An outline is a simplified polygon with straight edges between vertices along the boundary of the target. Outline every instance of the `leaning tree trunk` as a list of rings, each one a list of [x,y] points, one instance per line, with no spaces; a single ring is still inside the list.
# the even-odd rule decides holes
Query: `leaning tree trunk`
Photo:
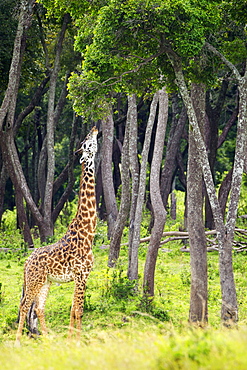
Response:
[[[236,290],[234,281],[232,261],[232,246],[234,227],[232,232],[232,230],[228,228],[235,225],[237,208],[237,194],[239,194],[240,188],[239,181],[242,177],[242,170],[240,164],[244,162],[244,151],[246,147],[245,143],[246,139],[246,135],[237,140],[235,158],[235,162],[237,166],[235,174],[237,180],[233,181],[235,188],[231,187],[235,196],[231,206],[235,207],[231,213],[232,218],[227,227],[225,227],[220,206],[217,198],[212,175],[209,163],[205,144],[200,131],[197,119],[188,91],[184,78],[180,59],[174,53],[169,51],[168,54],[172,62],[178,86],[188,113],[189,120],[196,144],[200,159],[200,164],[202,169],[207,192],[214,217],[215,226],[217,231],[217,235],[219,247],[219,260],[222,298],[221,317],[226,322],[233,322],[237,320],[237,305]],[[232,65],[234,72],[239,78],[239,82],[243,82],[243,79],[239,74],[235,67],[229,62],[227,64]],[[243,115],[246,114],[246,99],[243,103]],[[245,116],[239,121],[243,125]],[[238,144],[240,144],[240,148],[238,150]]]
[[[146,170],[151,139],[151,136],[155,118],[158,101],[158,92],[156,92],[153,97],[150,109],[149,117],[147,125],[145,134],[145,138],[142,152],[141,167],[140,172],[138,193],[134,221],[133,239],[131,247],[131,252],[128,271],[128,276],[130,280],[138,280],[138,252],[140,236],[140,229],[142,216],[142,212],[144,200],[146,184]]]
[[[205,233],[203,221],[203,180],[202,171],[200,165],[200,159],[198,154],[196,144],[193,135],[193,131],[189,129],[189,143],[187,185],[187,215],[188,219],[187,223],[189,236],[190,250],[191,280],[190,303],[189,321],[193,323],[198,323],[202,325],[208,321],[208,311],[207,304],[208,300],[207,285],[207,249]],[[205,123],[205,90],[203,85],[198,85],[192,84],[191,92],[191,96],[197,119],[200,124],[200,128],[203,136],[203,130]]]
[[[219,202],[224,220],[225,218],[227,203],[227,202],[231,188],[231,186],[233,169],[232,167],[225,177],[222,182],[219,189],[218,196]]]
[[[243,172],[246,158],[247,140],[247,58],[245,61],[245,73],[242,77],[236,67],[229,61],[216,49],[210,44],[206,43],[207,48],[213,53],[218,56],[233,73],[238,80],[239,98],[239,108],[236,144],[232,177],[230,198],[226,220],[226,230],[223,242],[219,251],[219,257],[220,273],[222,296],[222,303],[221,316],[224,321],[229,322],[235,322],[238,317],[238,312],[235,286],[232,265],[232,245],[237,214],[237,211]]]
[[[165,88],[159,91],[159,112],[153,155],[151,167],[150,180],[150,194],[153,211],[154,220],[154,224],[152,229],[150,241],[146,258],[144,273],[143,291],[144,295],[154,296],[154,284],[155,268],[162,235],[166,219],[166,211],[162,201],[160,189],[160,170],[162,159],[168,114],[168,95],[165,90]]]
[[[106,118],[102,120],[102,135],[103,139],[102,143],[101,168],[103,188],[105,204],[106,208],[108,229],[108,238],[110,239],[112,235],[118,212],[116,201],[113,181],[112,164],[113,137],[114,128],[114,124],[112,114],[111,112]]]

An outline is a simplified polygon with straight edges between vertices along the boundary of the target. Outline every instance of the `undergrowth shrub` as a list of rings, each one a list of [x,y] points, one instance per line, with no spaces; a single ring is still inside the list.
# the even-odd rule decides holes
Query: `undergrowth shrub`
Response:
[[[113,296],[116,300],[127,299],[136,295],[135,290],[136,282],[137,281],[133,280],[132,281],[127,278],[127,276],[122,276],[123,272],[123,268],[121,266],[120,268],[114,269],[106,290],[105,295],[106,297]]]
[[[169,317],[168,311],[161,307],[157,305],[155,301],[154,302],[154,297],[150,297],[149,295],[145,294],[140,297],[140,299],[139,308],[141,312],[143,312],[147,313],[153,317],[161,321],[169,321],[170,319],[170,315]]]

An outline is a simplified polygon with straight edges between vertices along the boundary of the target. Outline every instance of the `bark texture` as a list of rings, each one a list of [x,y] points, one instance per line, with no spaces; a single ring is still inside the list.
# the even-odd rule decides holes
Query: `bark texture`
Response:
[[[159,112],[153,155],[150,177],[150,193],[152,208],[153,208],[154,224],[152,229],[151,236],[145,263],[143,288],[144,290],[144,295],[154,296],[154,280],[156,263],[161,239],[166,219],[166,211],[162,201],[160,189],[160,171],[162,159],[168,114],[168,95],[164,87],[159,93]]]
[[[115,195],[114,187],[113,183],[112,162],[113,138],[114,128],[114,124],[112,114],[109,114],[106,118],[102,120],[102,134],[103,138],[102,145],[101,171],[102,175],[103,190],[107,216],[108,232],[108,238],[110,239],[112,235],[118,212]]]
[[[138,151],[137,147],[138,133],[137,108],[136,97],[134,94],[128,97],[128,111],[130,122],[129,145],[130,170],[131,176],[131,187],[132,185],[131,194],[130,214],[129,219],[129,257],[128,272],[128,276],[130,276],[130,271],[132,251],[134,232],[135,218],[135,214],[138,194],[139,182],[139,172]]]
[[[225,323],[236,322],[238,317],[238,313],[236,291],[234,280],[232,261],[232,255],[233,225],[236,221],[237,205],[239,194],[245,155],[246,145],[246,128],[244,124],[246,121],[246,77],[241,77],[236,68],[219,53],[215,54],[221,57],[228,67],[232,69],[239,81],[239,89],[241,93],[239,113],[239,123],[236,147],[234,167],[235,167],[235,174],[233,173],[232,188],[233,192],[230,197],[229,216],[225,227],[224,223],[221,208],[215,191],[214,184],[204,141],[200,131],[196,115],[188,91],[183,75],[181,63],[178,57],[173,53],[168,52],[173,66],[176,77],[176,83],[178,84],[184,103],[187,107],[187,111],[190,123],[200,160],[200,164],[202,169],[207,192],[214,218],[215,228],[216,226],[219,249],[219,260],[221,287],[222,296],[221,317]]]
[[[122,149],[121,168],[121,180],[122,184],[121,199],[120,207],[113,231],[110,244],[110,248],[108,260],[108,267],[114,267],[119,256],[121,239],[124,228],[128,217],[130,205],[130,185],[129,164],[130,166],[129,159],[129,141],[130,119],[130,112],[128,112],[127,117],[124,141]]]
[[[193,131],[189,129],[189,143],[187,185],[187,223],[189,236],[190,252],[191,278],[190,306],[189,321],[201,324],[202,325],[207,322],[208,316],[208,311],[207,304],[208,300],[207,287],[207,247],[203,219],[203,178],[200,163],[200,159],[198,156],[197,147],[193,135]],[[202,134],[205,123],[205,90],[203,85],[192,84],[191,92],[191,96],[197,119],[199,123]]]
[[[141,164],[139,182],[137,201],[135,213],[134,222],[133,239],[131,247],[131,254],[129,263],[128,276],[130,280],[138,280],[138,253],[140,234],[140,229],[145,192],[146,182],[146,170],[148,158],[149,149],[151,140],[151,136],[155,118],[158,101],[159,94],[160,93],[156,92],[153,97],[150,109],[149,117],[146,129],[145,136],[144,144],[143,146]]]
[[[49,95],[48,99],[47,122],[47,138],[46,142],[47,148],[47,170],[45,191],[44,200],[44,207],[43,216],[47,221],[48,235],[53,235],[52,210],[53,184],[54,181],[55,163],[54,138],[55,126],[54,118],[55,114],[55,106],[56,88],[57,80],[60,64],[60,59],[62,51],[62,47],[65,34],[70,18],[69,14],[65,14],[58,41],[56,49],[56,52],[54,64],[50,79]]]
[[[163,202],[165,207],[167,207],[168,198],[171,191],[172,184],[174,173],[176,170],[177,164],[176,157],[179,150],[179,145],[180,141],[185,125],[187,118],[186,110],[184,105],[180,113],[176,106],[176,102],[173,103],[174,113],[174,117],[172,121],[171,131],[170,132],[167,146],[166,151],[166,156],[164,166],[162,170],[161,181],[161,191]],[[176,118],[177,114],[179,114],[179,119]]]

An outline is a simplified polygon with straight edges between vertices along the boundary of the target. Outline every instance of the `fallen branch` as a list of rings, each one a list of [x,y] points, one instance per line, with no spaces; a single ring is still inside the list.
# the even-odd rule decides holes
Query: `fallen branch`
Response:
[[[167,231],[162,233],[162,238],[166,236],[166,239],[160,241],[160,247],[165,244],[172,241],[184,240],[188,240],[189,236],[188,232],[182,231]],[[235,233],[238,238],[243,238],[245,241],[234,240],[233,245],[233,250],[236,252],[240,252],[247,251],[247,230],[245,229],[235,228]],[[211,239],[207,238],[208,247],[206,251],[218,251],[218,247],[216,243],[216,238]],[[28,249],[18,248],[14,249],[10,248],[0,248],[0,252],[17,252],[22,251],[26,253],[35,249],[33,248],[26,248]],[[208,230],[210,231],[205,231],[205,235],[208,236],[212,235],[216,235],[216,230]],[[150,235],[149,237],[141,238],[139,243],[142,244],[150,241]],[[183,252],[190,252],[189,247],[184,246],[179,249]],[[98,248],[103,249],[108,249],[110,245],[103,245]],[[121,246],[127,246],[128,242],[126,243],[122,243]]]

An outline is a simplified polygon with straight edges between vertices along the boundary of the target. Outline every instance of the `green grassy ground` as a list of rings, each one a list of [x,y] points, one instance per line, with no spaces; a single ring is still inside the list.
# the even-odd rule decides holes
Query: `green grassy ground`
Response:
[[[165,251],[160,250],[157,263],[155,285],[155,298],[152,304],[142,300],[141,285],[147,246],[141,244],[139,253],[140,293],[134,294],[131,285],[126,276],[128,258],[127,247],[122,248],[118,266],[114,269],[107,268],[108,249],[100,247],[107,243],[105,224],[99,223],[94,248],[95,264],[88,281],[83,320],[83,327],[80,343],[73,341],[68,343],[67,336],[70,309],[73,292],[73,283],[52,286],[46,305],[46,321],[50,332],[47,338],[30,339],[24,332],[21,348],[14,348],[16,321],[23,280],[23,265],[26,257],[22,253],[0,253],[0,369],[56,369],[178,369],[247,369],[246,349],[247,345],[247,273],[246,254],[237,253],[233,256],[235,275],[239,306],[239,322],[237,327],[230,329],[222,328],[220,321],[220,307],[221,303],[217,252],[208,253],[209,301],[209,322],[208,327],[201,329],[190,327],[187,322],[188,318],[190,286],[190,273],[189,254],[180,251],[181,243],[172,241],[164,246]],[[10,234],[13,244],[6,233],[0,240],[7,245],[18,246],[18,236]],[[166,229],[179,229],[176,222],[168,221]],[[143,222],[142,236],[146,236],[146,226]]]
[[[1,292],[0,313],[0,369],[76,369],[80,368],[113,369],[224,369],[232,368],[247,369],[246,347],[247,343],[246,312],[246,255],[238,254],[234,256],[235,275],[239,301],[240,317],[238,328],[228,330],[221,327],[220,320],[220,294],[218,270],[218,255],[213,253],[208,255],[209,269],[209,326],[204,329],[192,329],[187,323],[189,304],[190,279],[189,254],[180,252],[178,243],[167,247],[172,251],[159,253],[156,276],[156,296],[153,304],[148,310],[140,295],[134,295],[125,274],[127,260],[126,250],[122,250],[119,266],[114,270],[106,268],[107,250],[94,246],[95,265],[88,282],[81,340],[80,344],[67,342],[67,331],[69,320],[69,313],[73,291],[73,283],[52,286],[46,305],[46,318],[50,333],[48,338],[29,339],[24,333],[21,350],[14,347],[17,314],[22,285],[22,279],[24,258],[12,257],[0,259]],[[142,246],[140,252],[140,276],[142,272],[146,247]]]

